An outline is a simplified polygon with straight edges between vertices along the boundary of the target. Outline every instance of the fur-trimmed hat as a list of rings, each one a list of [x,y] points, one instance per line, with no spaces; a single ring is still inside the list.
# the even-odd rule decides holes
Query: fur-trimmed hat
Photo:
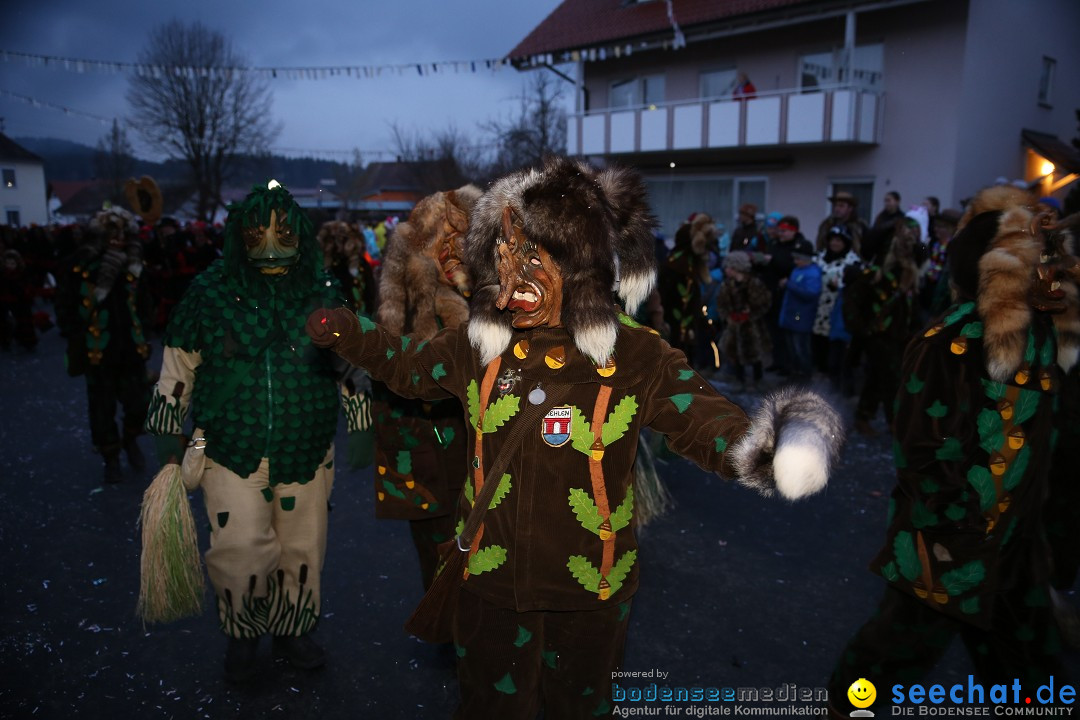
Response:
[[[134,234],[138,232],[138,224],[135,217],[130,211],[118,206],[110,206],[96,213],[87,225],[92,233],[104,234],[110,225],[128,233]]]
[[[1005,381],[1012,377],[1022,362],[1033,311],[1028,302],[1036,267],[1047,247],[1042,233],[1038,229],[1037,200],[1030,192],[1009,185],[989,187],[979,192],[968,206],[959,224],[959,231],[947,246],[950,278],[955,295],[975,300],[978,312],[983,321],[987,371],[994,380]],[[1062,278],[1061,285],[1065,293],[1066,311],[1052,316],[1058,332],[1058,364],[1067,371],[1075,363],[1080,349],[1080,310],[1078,306],[1078,290],[1075,283]],[[1072,251],[1072,236],[1066,229],[1056,230],[1067,253]]]
[[[511,337],[512,313],[499,310],[494,304],[499,292],[496,245],[502,238],[503,209],[510,208],[523,224],[523,233],[548,251],[563,273],[562,321],[581,353],[599,363],[607,360],[613,351],[619,323],[611,295],[613,287],[631,315],[653,290],[656,278],[652,216],[648,208],[644,184],[634,172],[618,168],[597,170],[584,163],[563,157],[549,158],[540,169],[521,170],[497,180],[475,205],[466,244],[466,261],[475,277],[469,336],[485,365],[504,351]]]
[[[751,258],[749,254],[743,251],[732,251],[724,258],[723,267],[726,271],[729,269],[737,272],[746,273],[750,272],[752,268]]]

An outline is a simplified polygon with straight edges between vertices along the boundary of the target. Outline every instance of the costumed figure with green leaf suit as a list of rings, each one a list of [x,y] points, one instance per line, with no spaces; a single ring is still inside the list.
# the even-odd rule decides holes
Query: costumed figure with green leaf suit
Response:
[[[888,583],[876,613],[849,642],[834,671],[828,693],[836,714],[847,716],[846,691],[853,682],[864,677],[876,685],[882,709],[892,695],[879,689],[916,682],[933,668],[956,636],[962,638],[986,692],[996,683],[1012,687],[1017,680],[1022,686],[1021,703],[1052,676],[1059,687],[1065,680],[1058,654],[1061,644],[1050,601],[1050,555],[1044,514],[1063,409],[1061,389],[1064,376],[1076,364],[1080,342],[1077,276],[1071,234],[1037,209],[1035,197],[1020,188],[1001,186],[980,191],[968,207],[949,246],[949,265],[954,303],[919,332],[905,350],[896,402],[894,454],[897,482],[890,501],[885,543],[870,567]],[[1071,479],[1076,480],[1074,446]]]
[[[458,502],[457,536],[421,608],[432,609],[422,624],[429,639],[453,638],[461,696],[457,718],[532,718],[543,708],[546,717],[566,719],[612,715],[612,672],[620,666],[639,567],[634,521],[639,509],[634,469],[639,433],[646,426],[665,436],[672,449],[702,466],[763,492],[795,499],[823,488],[840,439],[839,417],[823,399],[807,391],[790,389],[766,398],[761,413],[752,420],[691,368],[683,354],[628,317],[649,295],[656,281],[653,237],[643,181],[635,174],[617,167],[599,171],[583,163],[557,157],[496,181],[475,204],[470,220],[464,258],[475,280],[469,320],[419,343],[345,310],[312,313],[307,328],[317,345],[329,347],[403,396],[431,400],[455,397],[461,400],[468,429],[467,479]],[[426,602],[441,589],[445,605]],[[409,628],[421,625],[419,608]],[[612,300],[613,287],[624,309]]]
[[[322,666],[325,654],[310,636],[320,614],[320,578],[326,549],[328,506],[334,475],[334,443],[340,403],[346,410],[350,444],[366,445],[370,463],[370,409],[363,375],[343,366],[333,354],[313,346],[303,327],[307,315],[317,308],[341,307],[345,303],[338,283],[325,271],[311,222],[284,187],[272,180],[266,187],[256,186],[246,199],[229,206],[224,255],[194,280],[172,313],[166,333],[162,369],[147,419],[147,429],[157,436],[162,464],[184,460],[186,486],[202,486],[211,529],[210,547],[205,556],[222,629],[229,639],[224,667],[229,680],[244,681],[255,675],[257,647],[262,634],[273,635],[274,652],[301,668]],[[189,409],[194,427],[192,442],[184,456],[183,435]],[[193,455],[202,463],[202,473],[187,473]],[[349,453],[363,465],[365,452]]]

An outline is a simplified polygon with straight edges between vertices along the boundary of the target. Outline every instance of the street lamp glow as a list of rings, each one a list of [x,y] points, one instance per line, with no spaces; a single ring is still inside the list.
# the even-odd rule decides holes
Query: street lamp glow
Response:
[[[669,168],[673,169],[676,167],[676,163],[674,162],[670,162],[669,164]]]
[[[1045,159],[1040,166],[1040,175],[1044,176],[1049,175],[1053,173],[1055,169],[1055,165],[1051,162]]]

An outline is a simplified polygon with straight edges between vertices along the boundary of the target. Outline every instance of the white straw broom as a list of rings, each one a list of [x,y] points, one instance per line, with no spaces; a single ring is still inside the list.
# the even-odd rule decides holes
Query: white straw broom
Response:
[[[190,616],[201,614],[205,584],[194,521],[178,464],[165,464],[144,493],[140,515],[142,542],[140,589],[136,612],[144,623],[167,623]]]

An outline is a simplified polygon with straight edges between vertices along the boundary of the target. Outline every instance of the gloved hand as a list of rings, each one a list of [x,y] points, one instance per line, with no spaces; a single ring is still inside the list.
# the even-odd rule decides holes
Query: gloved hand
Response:
[[[317,309],[310,314],[306,322],[305,329],[307,333],[312,339],[313,344],[322,348],[332,348],[341,342],[349,335],[351,330],[358,324],[354,314],[347,308],[340,307],[331,309]]]
[[[347,461],[350,469],[355,470],[366,468],[373,463],[375,452],[374,430],[370,428],[365,430],[349,432],[347,440]]]
[[[155,448],[159,463],[162,467],[167,464],[180,464],[184,456],[186,449],[187,439],[184,435],[178,434],[168,434],[164,435],[154,435]]]

